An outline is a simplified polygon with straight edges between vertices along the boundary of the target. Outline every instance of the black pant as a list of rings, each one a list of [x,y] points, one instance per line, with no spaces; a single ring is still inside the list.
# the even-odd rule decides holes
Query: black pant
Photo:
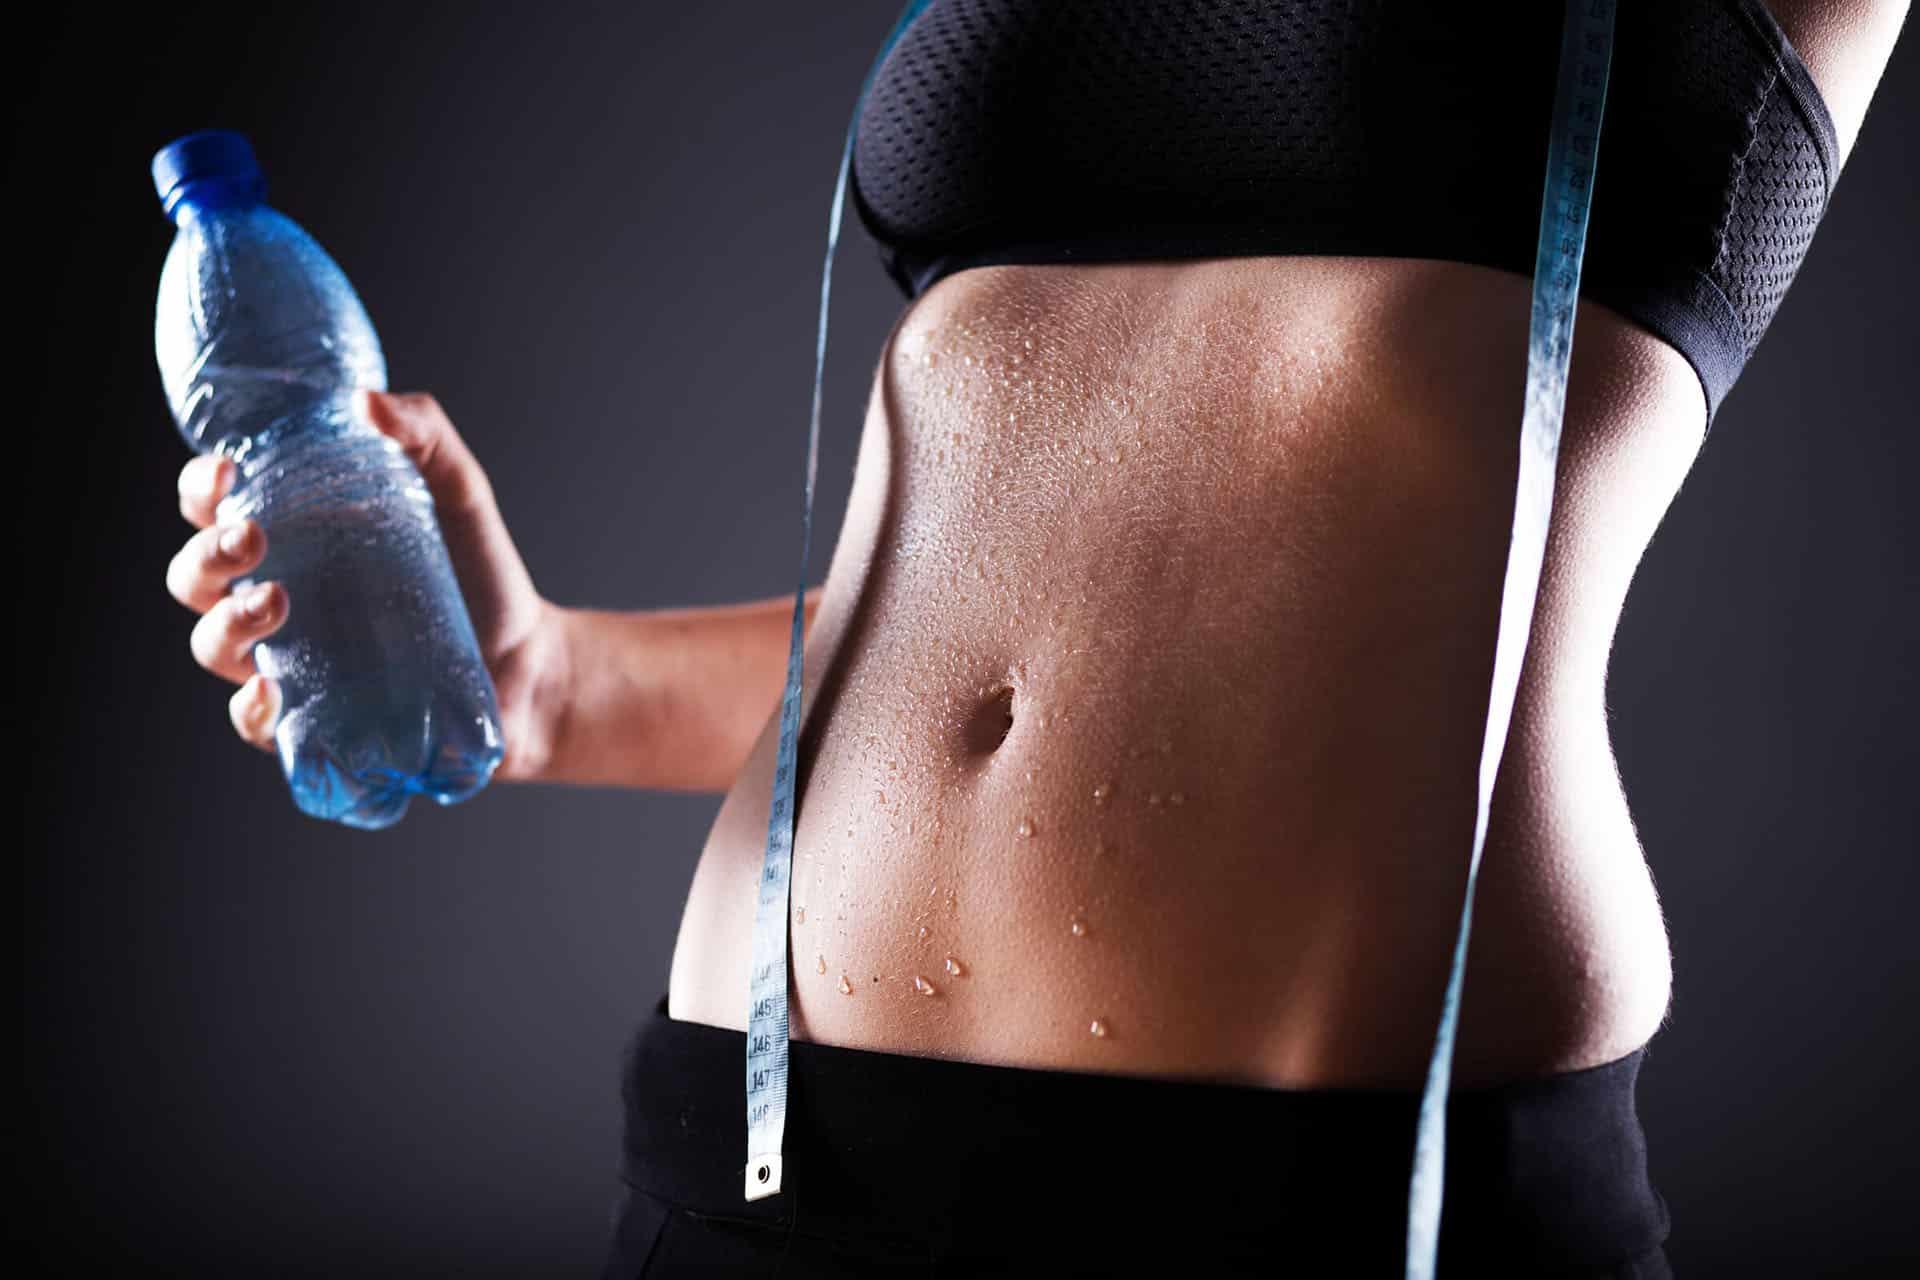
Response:
[[[843,1276],[912,1269],[924,1275],[1125,1274],[1399,1276],[1402,1270],[1417,1094],[1395,1090],[1285,1090],[979,1065],[793,1042],[783,1193],[751,1204],[745,1200],[744,1034],[667,1018],[664,997],[631,1042],[624,1081],[627,1121],[623,1195],[605,1275],[608,1280],[688,1274]],[[1450,1101],[1440,1272],[1449,1276],[1666,1277],[1667,1208],[1646,1178],[1644,1138],[1633,1106],[1639,1052],[1598,1068],[1494,1088],[1456,1091]]]

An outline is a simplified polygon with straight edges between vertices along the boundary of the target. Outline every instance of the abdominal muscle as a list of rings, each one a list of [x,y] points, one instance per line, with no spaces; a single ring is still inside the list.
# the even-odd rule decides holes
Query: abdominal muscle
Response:
[[[879,362],[845,521],[807,644],[790,925],[794,1040],[988,1063],[1302,1087],[1419,1085],[1431,1048],[1467,871],[1516,464],[1530,282],[1494,269],[1422,260],[1314,257],[972,269],[946,278],[901,317]],[[1610,1062],[1646,1042],[1665,1014],[1671,976],[1665,929],[1610,752],[1604,701],[1607,649],[1634,567],[1699,447],[1706,415],[1698,382],[1678,352],[1604,308],[1580,306],[1549,546],[1515,711],[1496,788],[1475,910],[1454,1081],[1466,1086]],[[777,742],[777,705],[717,815],[693,880],[669,978],[671,1017],[740,1030]]]

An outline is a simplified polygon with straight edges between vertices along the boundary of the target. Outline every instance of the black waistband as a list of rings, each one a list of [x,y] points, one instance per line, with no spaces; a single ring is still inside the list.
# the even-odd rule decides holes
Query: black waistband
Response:
[[[891,1242],[920,1257],[1029,1253],[1048,1242],[1084,1257],[1109,1245],[1151,1250],[1156,1243],[1190,1252],[1196,1239],[1219,1258],[1338,1258],[1349,1274],[1393,1274],[1401,1262],[1418,1093],[1387,1090],[1287,1090],[985,1065],[792,1042],[784,1192],[765,1201],[745,1202],[744,1034],[668,1018],[664,996],[630,1043],[624,1084],[627,1112],[625,1179],[643,1191],[706,1215],[787,1224],[802,1235]],[[1648,1181],[1633,1091],[1643,1050],[1601,1067],[1498,1087],[1455,1091],[1450,1102],[1441,1269],[1494,1264],[1551,1269],[1611,1265],[1656,1251],[1667,1234],[1667,1209]]]

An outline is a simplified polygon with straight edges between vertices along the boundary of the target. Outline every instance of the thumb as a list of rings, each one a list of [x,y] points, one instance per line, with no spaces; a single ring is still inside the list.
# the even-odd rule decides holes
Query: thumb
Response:
[[[540,597],[501,517],[488,477],[435,398],[427,393],[394,394],[362,388],[353,393],[351,411],[400,445],[422,475],[431,495],[439,526],[485,654],[490,658],[518,643],[538,620]]]
[[[462,514],[493,507],[493,497],[487,477],[435,397],[426,393],[394,394],[362,387],[353,391],[352,412],[400,445],[420,472],[434,500],[437,510]]]

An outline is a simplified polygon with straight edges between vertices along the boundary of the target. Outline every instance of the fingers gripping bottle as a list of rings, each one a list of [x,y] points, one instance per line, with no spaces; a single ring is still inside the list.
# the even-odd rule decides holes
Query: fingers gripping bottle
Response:
[[[268,554],[248,580],[282,582],[289,613],[282,627],[253,648],[256,669],[280,682],[283,703],[274,734],[283,771],[301,811],[356,827],[381,828],[399,820],[415,792],[451,805],[484,787],[503,754],[496,697],[422,477],[398,445],[352,413],[350,397],[357,388],[386,389],[385,359],[369,316],[339,267],[299,226],[264,203],[264,183],[249,143],[234,131],[203,131],[179,138],[155,154],[151,170],[164,210],[178,229],[160,277],[155,316],[156,357],[170,408],[189,445],[199,453],[224,453],[237,463],[235,484],[218,511],[222,521],[253,518],[265,529]]]

